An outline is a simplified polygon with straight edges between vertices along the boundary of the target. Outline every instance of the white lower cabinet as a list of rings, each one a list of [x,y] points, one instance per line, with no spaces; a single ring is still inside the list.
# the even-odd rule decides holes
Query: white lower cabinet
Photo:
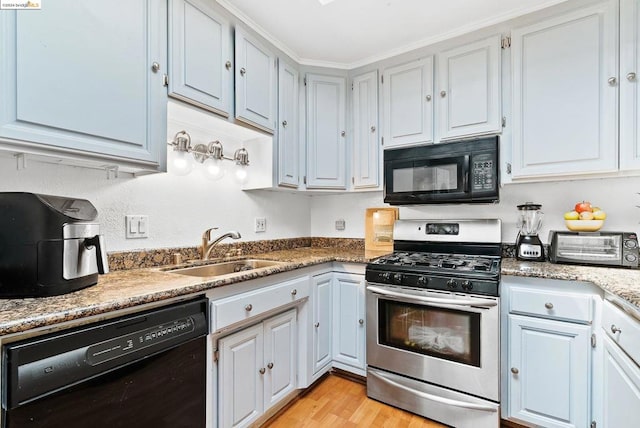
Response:
[[[598,404],[601,386],[598,370],[602,360],[603,345],[599,345],[600,329],[595,327],[601,318],[602,292],[591,284],[569,281],[503,276],[501,285],[502,313],[502,413],[502,418],[530,426],[551,428],[590,427],[593,422],[600,428]]]
[[[332,327],[332,291],[333,273],[329,272],[312,277],[312,312],[313,322],[312,326],[313,356],[313,371],[314,377],[319,374],[329,369],[332,358],[332,352],[331,347],[332,341],[331,337]]]
[[[342,369],[353,372],[362,376],[366,376],[365,345],[365,283],[363,275],[340,273],[335,273],[333,285],[333,309],[334,313],[333,322],[333,366]]]
[[[220,339],[219,344],[219,363],[218,370],[219,394],[219,427],[243,427],[248,426],[288,394],[296,388],[296,310],[292,309],[282,314],[268,319],[263,322]]]
[[[591,332],[590,326],[509,314],[509,358],[510,374],[509,415],[523,421],[546,427],[587,427],[589,423],[590,372],[591,352],[590,340]]]
[[[604,364],[603,371],[604,391],[603,424],[604,428],[630,428],[637,427],[640,420],[640,368],[614,343],[608,338],[604,339]]]

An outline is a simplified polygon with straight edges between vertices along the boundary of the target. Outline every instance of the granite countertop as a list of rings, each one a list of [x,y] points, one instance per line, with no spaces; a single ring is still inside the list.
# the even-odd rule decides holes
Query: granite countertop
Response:
[[[100,276],[98,284],[69,294],[44,298],[0,299],[0,335],[18,333],[63,322],[75,320],[149,303],[159,302],[277,273],[329,262],[365,263],[382,254],[357,249],[304,247],[299,248],[247,255],[241,258],[256,258],[286,262],[275,266],[214,279],[176,275],[165,272],[168,267],[121,270]],[[523,262],[508,258],[502,258],[502,275],[510,275],[590,282],[628,301],[640,311],[640,270],[560,265],[547,263]]]

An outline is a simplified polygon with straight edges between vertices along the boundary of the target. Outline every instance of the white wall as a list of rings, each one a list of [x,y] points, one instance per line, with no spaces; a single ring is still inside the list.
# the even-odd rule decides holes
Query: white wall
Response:
[[[426,206],[400,207],[400,218],[411,219],[438,218],[500,218],[502,222],[502,242],[514,242],[517,235],[516,222],[518,212],[516,206],[529,201],[541,204],[545,215],[541,238],[546,244],[549,230],[567,230],[564,224],[563,213],[572,209],[576,202],[584,200],[589,201],[605,210],[608,216],[601,230],[639,232],[640,210],[636,205],[640,205],[640,177],[626,177],[624,178],[592,179],[560,182],[509,184],[501,188],[500,204],[430,205]],[[311,203],[311,235],[333,237],[364,237],[365,208],[388,206],[382,202],[382,192],[373,192],[362,194],[314,196]],[[345,219],[347,228],[343,231],[336,231],[334,223],[336,219]]]
[[[102,233],[106,236],[108,251],[199,245],[202,232],[207,228],[218,226],[221,233],[234,229],[242,233],[242,241],[283,238],[306,237],[310,232],[309,197],[287,193],[263,191],[243,192],[228,174],[217,182],[206,181],[195,169],[190,175],[182,177],[170,173],[148,175],[134,178],[127,174],[120,174],[120,178],[107,180],[105,171],[38,162],[27,159],[27,169],[16,171],[16,160],[4,154],[0,159],[0,191],[24,191],[89,199],[98,209]],[[262,135],[225,122],[212,116],[172,101],[169,104],[169,140],[181,128],[191,133],[193,143],[205,143],[216,138],[223,142],[226,156],[231,156],[243,139],[251,139]],[[125,239],[125,214],[149,215],[150,227],[150,238],[130,240]],[[267,218],[267,233],[254,233],[254,218],[258,216]],[[267,159],[250,158],[250,163],[257,163]],[[227,166],[233,166],[232,162],[226,161]],[[265,143],[271,143],[267,136]]]

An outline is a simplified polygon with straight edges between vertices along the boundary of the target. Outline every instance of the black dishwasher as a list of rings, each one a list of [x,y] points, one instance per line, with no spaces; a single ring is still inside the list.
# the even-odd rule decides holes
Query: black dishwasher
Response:
[[[208,330],[206,297],[197,299],[9,344],[3,346],[2,386],[3,390],[2,411],[2,428],[46,427],[51,428],[111,428],[118,427],[189,428],[204,427],[206,416],[206,337]]]

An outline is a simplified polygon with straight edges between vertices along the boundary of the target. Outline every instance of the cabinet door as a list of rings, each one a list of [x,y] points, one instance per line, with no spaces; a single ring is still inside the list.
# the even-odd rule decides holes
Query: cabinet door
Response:
[[[296,310],[291,310],[285,313],[264,322],[264,363],[266,368],[264,388],[265,392],[265,400],[264,407],[265,411],[282,399],[296,387],[296,357],[297,353],[296,338]]]
[[[617,170],[617,134],[618,88],[616,79],[617,73],[617,2],[609,1],[576,12],[512,31],[513,123],[513,177],[603,172]]]
[[[378,187],[380,183],[380,152],[378,124],[378,74],[376,70],[353,78],[352,82],[353,88],[352,100],[353,124],[353,187],[358,188]]]
[[[263,413],[264,399],[263,400],[264,386],[262,369],[266,370],[263,364],[263,325],[259,324],[221,339],[218,343],[219,349],[218,377],[219,383],[219,419],[221,427],[244,427],[249,425]]]
[[[383,79],[384,149],[388,148],[416,143],[428,143],[433,141],[433,58],[431,56],[418,61],[386,69],[383,74]]]
[[[590,421],[590,381],[591,351],[590,340],[591,330],[590,326],[513,315],[509,315],[509,382],[509,403],[508,416],[530,423],[546,427],[573,427],[577,428],[589,426]]]
[[[333,360],[364,370],[365,366],[365,305],[364,301],[365,295],[364,279],[362,275],[335,273],[334,278],[333,301],[334,320],[333,331]]]
[[[346,83],[343,77],[326,76],[309,74],[306,79],[307,91],[306,97],[307,109],[307,188],[323,188],[346,189],[346,133],[345,128],[346,118]]]
[[[313,345],[314,367],[314,374],[321,370],[331,362],[332,356],[331,348],[332,314],[332,285],[333,273],[326,273],[313,278]]]
[[[439,136],[441,140],[457,137],[478,134],[496,133],[501,131],[501,36],[497,35],[492,37],[440,53],[438,57],[438,84],[439,93],[435,95],[438,100]]]
[[[630,428],[636,427],[640,418],[640,368],[607,337],[604,338],[604,406],[603,427]]]
[[[248,123],[269,132],[273,132],[275,128],[276,84],[276,59],[274,54],[261,43],[249,36],[236,26],[235,35],[235,56],[236,60],[235,71],[235,115],[238,120]]]
[[[232,76],[230,50],[230,31],[228,22],[214,11],[209,3],[202,0],[171,0],[171,7],[169,57],[171,72],[169,83],[169,95],[227,117],[229,113],[229,94]]]
[[[162,0],[130,1],[126,0],[79,2],[71,0],[55,0],[38,11],[24,10],[15,11],[3,10],[0,14],[0,67],[2,74],[0,85],[0,137],[34,143],[44,150],[89,154],[94,157],[107,157],[137,162],[149,170],[165,170],[166,152],[167,93],[163,83],[163,75],[167,70],[166,52],[167,4]]]
[[[297,188],[299,184],[299,146],[298,123],[298,85],[299,78],[298,71],[292,66],[281,60],[279,63],[278,84],[278,162],[278,185]]]
[[[626,170],[640,170],[640,41],[640,0],[621,0],[620,25],[621,59],[620,76],[620,168]]]

